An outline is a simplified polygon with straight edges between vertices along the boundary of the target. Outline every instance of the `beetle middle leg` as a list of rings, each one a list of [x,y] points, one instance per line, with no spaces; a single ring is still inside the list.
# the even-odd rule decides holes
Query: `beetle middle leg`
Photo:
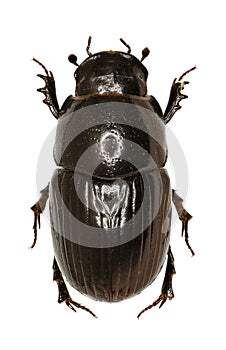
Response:
[[[32,244],[30,248],[32,249],[35,245],[37,240],[37,235],[38,227],[40,230],[40,214],[44,211],[46,204],[47,201],[49,197],[49,183],[44,189],[40,191],[40,197],[38,201],[31,207],[31,209],[34,213],[34,222],[33,226],[34,234],[34,239]]]
[[[158,305],[160,303],[159,309],[160,308],[161,308],[168,298],[169,300],[173,299],[174,295],[173,289],[172,286],[172,278],[175,273],[176,273],[174,263],[174,258],[171,249],[169,245],[168,254],[167,263],[165,275],[162,287],[160,296],[150,305],[142,310],[138,315],[137,318],[138,318],[145,312],[153,307]]]
[[[61,272],[58,265],[56,260],[54,256],[53,267],[53,280],[56,281],[58,288],[59,294],[58,299],[58,303],[60,303],[65,302],[68,307],[75,312],[76,312],[75,308],[74,307],[82,309],[90,313],[93,317],[97,318],[97,316],[90,310],[84,306],[72,300],[69,293],[64,280]]]
[[[186,244],[191,252],[192,254],[193,257],[195,254],[189,243],[188,228],[188,222],[192,217],[184,208],[182,204],[183,203],[183,199],[177,195],[176,191],[174,190],[172,190],[172,200],[174,204],[178,214],[179,218],[182,222],[182,237],[184,234]]]

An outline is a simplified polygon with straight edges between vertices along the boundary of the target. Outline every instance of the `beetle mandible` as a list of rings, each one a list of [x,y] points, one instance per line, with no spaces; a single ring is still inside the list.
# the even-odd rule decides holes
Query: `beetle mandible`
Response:
[[[183,81],[184,76],[197,67],[190,68],[178,78],[173,80],[168,103],[164,114],[155,97],[147,95],[147,82],[148,72],[142,62],[149,53],[148,47],[143,50],[141,60],[132,55],[130,46],[122,39],[119,40],[128,48],[127,52],[115,51],[105,51],[94,54],[90,52],[91,37],[89,37],[87,48],[88,58],[78,65],[76,55],[68,56],[69,61],[77,66],[75,73],[76,86],[75,95],[67,98],[60,109],[58,104],[53,74],[40,61],[33,59],[45,70],[45,75],[37,74],[45,81],[45,86],[37,90],[45,95],[44,102],[58,121],[54,151],[54,157],[57,167],[48,186],[41,191],[39,201],[31,208],[34,213],[34,241],[31,248],[36,244],[38,226],[40,229],[40,216],[49,200],[52,236],[55,255],[53,265],[53,279],[57,283],[59,294],[58,303],[64,302],[74,311],[79,307],[96,317],[93,312],[70,297],[63,275],[76,290],[97,300],[109,302],[117,302],[137,294],[153,282],[159,273],[167,256],[166,272],[160,295],[154,302],[139,313],[138,318],[145,311],[174,297],[172,285],[172,278],[175,273],[174,260],[170,245],[171,201],[173,202],[182,224],[182,234],[189,249],[194,254],[188,240],[188,222],[192,217],[183,207],[182,200],[170,186],[170,179],[164,166],[167,159],[167,147],[165,137],[165,126],[180,108],[180,101],[188,97],[181,93],[188,81]]]

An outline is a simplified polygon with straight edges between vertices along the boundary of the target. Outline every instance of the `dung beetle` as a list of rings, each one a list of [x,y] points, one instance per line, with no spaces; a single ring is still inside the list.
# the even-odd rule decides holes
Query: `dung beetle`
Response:
[[[165,126],[180,108],[180,101],[188,97],[181,93],[188,81],[183,81],[184,76],[197,67],[190,68],[172,83],[168,104],[164,114],[156,99],[152,96],[147,95],[147,82],[148,72],[142,62],[149,53],[148,47],[143,50],[141,60],[132,55],[130,47],[124,40],[120,39],[127,48],[127,52],[115,51],[105,51],[93,54],[90,51],[91,37],[89,37],[87,48],[88,58],[78,65],[76,55],[68,56],[69,61],[77,66],[75,73],[76,86],[75,95],[67,98],[60,109],[58,104],[53,74],[40,61],[33,59],[45,70],[45,75],[37,74],[45,81],[45,86],[37,90],[45,95],[44,102],[58,121],[54,150],[54,159],[57,167],[48,186],[41,191],[39,201],[31,208],[34,213],[34,241],[31,248],[35,246],[37,238],[37,231],[40,226],[40,216],[49,200],[52,237],[55,255],[53,263],[53,280],[57,283],[59,294],[58,303],[65,302],[68,307],[75,311],[80,308],[95,316],[88,308],[74,301],[70,296],[63,277],[78,291],[96,300],[108,302],[117,302],[138,294],[153,282],[159,273],[167,257],[166,271],[160,295],[154,302],[139,313],[138,318],[145,311],[174,297],[172,285],[172,278],[175,273],[174,260],[170,245],[171,203],[173,202],[182,224],[182,234],[189,249],[194,254],[188,239],[188,222],[192,216],[182,207],[183,200],[171,189],[169,176],[164,166],[167,159],[167,147],[165,135]]]

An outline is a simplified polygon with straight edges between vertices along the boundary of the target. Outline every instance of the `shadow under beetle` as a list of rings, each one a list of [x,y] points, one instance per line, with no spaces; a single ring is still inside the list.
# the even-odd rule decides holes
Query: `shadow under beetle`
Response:
[[[168,104],[164,114],[155,97],[147,95],[147,82],[148,71],[141,62],[150,53],[148,48],[143,49],[141,61],[132,55],[129,45],[120,39],[127,48],[128,52],[106,51],[94,54],[90,53],[91,36],[89,37],[87,49],[88,58],[78,66],[76,55],[69,55],[68,60],[78,67],[75,72],[76,86],[75,96],[69,96],[60,110],[57,100],[54,77],[38,60],[34,59],[45,71],[45,75],[37,74],[45,81],[45,86],[37,90],[45,95],[44,102],[58,121],[54,151],[54,157],[57,167],[48,186],[42,190],[39,201],[31,208],[34,213],[34,241],[31,248],[35,246],[37,238],[37,230],[40,225],[40,215],[43,211],[49,197],[51,228],[55,255],[53,265],[53,280],[57,282],[59,293],[58,303],[64,302],[73,310],[81,308],[96,317],[94,313],[71,299],[63,278],[63,274],[71,285],[80,292],[97,300],[109,302],[117,302],[137,294],[153,282],[159,273],[167,256],[167,266],[160,296],[154,302],[139,313],[138,318],[145,311],[174,297],[172,286],[172,278],[175,273],[174,260],[170,245],[171,201],[173,201],[182,224],[182,234],[189,249],[194,254],[188,240],[188,222],[192,217],[183,207],[182,200],[170,186],[169,176],[164,168],[167,158],[167,147],[165,137],[165,124],[169,122],[177,110],[181,108],[180,101],[188,97],[181,92],[188,82],[183,80],[184,76],[196,68],[190,69],[173,81]]]

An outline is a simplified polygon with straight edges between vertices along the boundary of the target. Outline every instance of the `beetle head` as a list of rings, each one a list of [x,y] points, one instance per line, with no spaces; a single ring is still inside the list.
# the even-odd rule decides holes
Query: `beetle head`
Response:
[[[127,53],[119,51],[105,51],[93,54],[90,53],[89,49],[90,47],[91,37],[89,37],[87,52],[89,57],[81,63],[75,71],[76,87],[75,93],[77,96],[93,94],[128,94],[140,96],[145,96],[147,92],[147,88],[146,83],[148,75],[148,71],[141,62],[148,55],[149,51],[146,47],[142,52],[142,57],[141,61],[134,56],[130,54],[131,48],[121,39],[122,43],[129,49]],[[77,66],[77,59],[75,55],[69,55],[69,61]]]

